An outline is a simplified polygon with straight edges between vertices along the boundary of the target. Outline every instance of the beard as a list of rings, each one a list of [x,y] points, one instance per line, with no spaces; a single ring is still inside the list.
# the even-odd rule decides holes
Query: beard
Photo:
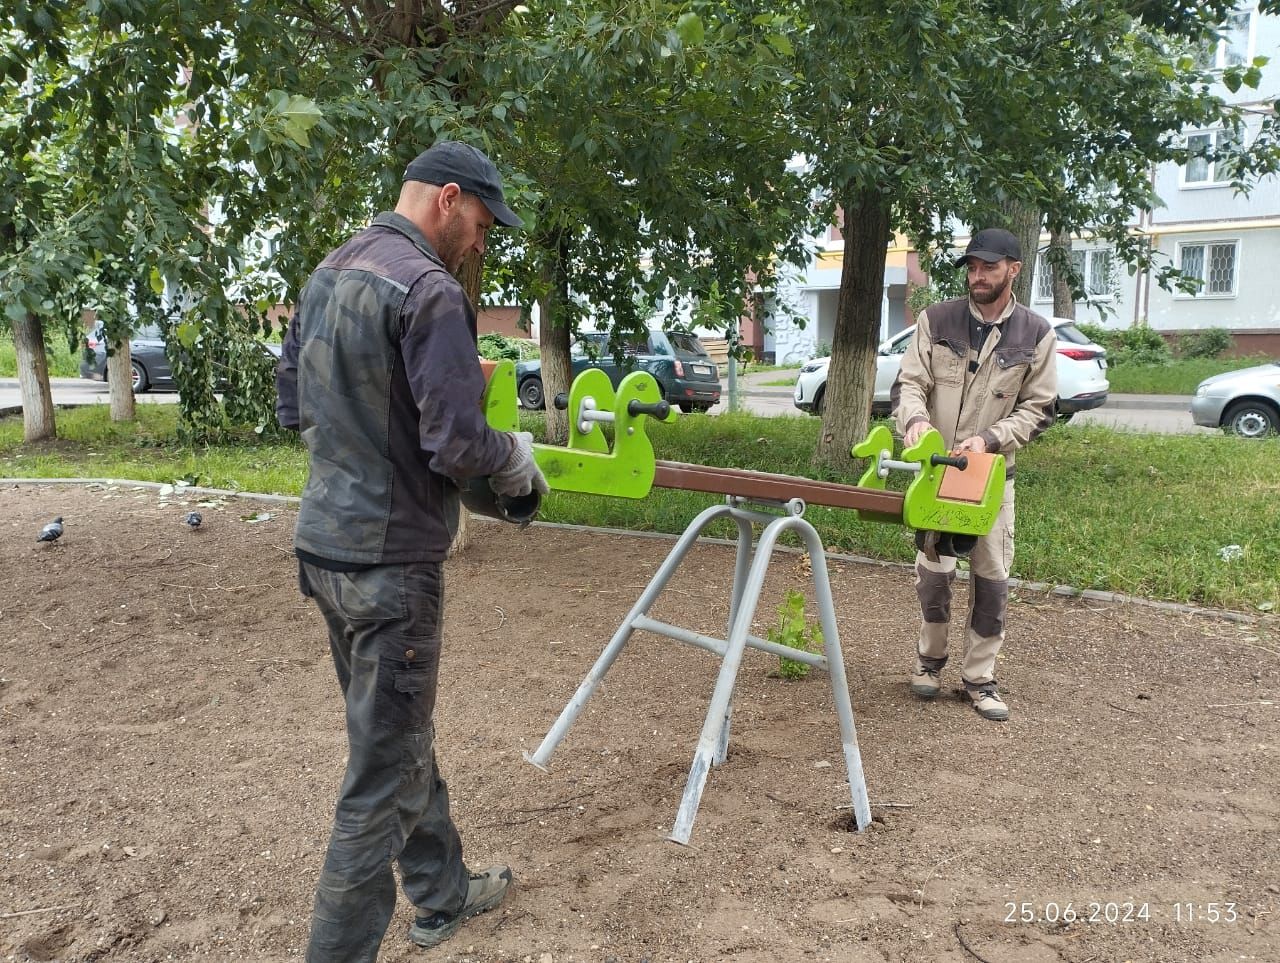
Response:
[[[465,257],[465,247],[462,241],[461,218],[452,218],[442,226],[437,248],[437,252],[451,274],[456,274]]]
[[[979,304],[991,304],[1000,299],[1009,288],[1011,284],[1011,278],[1007,275],[1001,282],[992,284],[990,290],[980,291],[970,290],[970,295],[975,302]]]

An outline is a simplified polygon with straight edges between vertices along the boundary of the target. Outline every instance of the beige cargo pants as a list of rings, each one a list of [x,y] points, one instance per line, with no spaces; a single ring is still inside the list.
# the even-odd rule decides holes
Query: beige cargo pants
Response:
[[[1004,641],[1009,575],[1014,553],[1014,481],[1008,480],[1001,507],[991,531],[978,539],[969,557],[970,582],[969,605],[961,667],[962,680],[972,687],[994,681],[997,655]],[[916,584],[922,615],[918,654],[939,668],[948,658],[948,632],[951,616],[952,587],[956,577],[957,558],[949,556],[931,557],[918,551],[916,561]]]

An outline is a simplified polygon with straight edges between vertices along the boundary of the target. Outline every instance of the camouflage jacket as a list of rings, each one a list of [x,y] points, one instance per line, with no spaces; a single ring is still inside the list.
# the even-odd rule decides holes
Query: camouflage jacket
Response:
[[[1009,474],[1013,475],[1014,453],[1054,423],[1057,388],[1056,336],[1048,321],[1011,300],[978,351],[971,345],[970,316],[980,317],[967,297],[934,305],[917,315],[917,327],[890,394],[897,427],[904,433],[915,421],[926,420],[941,433],[948,448],[974,435],[985,440],[987,451],[1004,453]]]
[[[289,325],[277,371],[277,414],[282,426],[299,429],[309,454],[309,472],[301,500],[295,535],[295,548],[316,557],[349,564],[376,564],[442,560],[455,534],[459,492],[454,481],[492,473],[507,462],[514,443],[509,435],[489,428],[479,407],[485,383],[476,352],[476,317],[464,293],[419,229],[398,213],[382,213],[368,227],[327,256],[304,286]]]

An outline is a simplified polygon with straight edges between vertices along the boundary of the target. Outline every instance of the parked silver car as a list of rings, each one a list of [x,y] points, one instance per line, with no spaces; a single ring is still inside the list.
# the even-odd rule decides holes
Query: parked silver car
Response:
[[[1194,422],[1201,426],[1219,428],[1245,438],[1259,438],[1280,433],[1280,361],[1273,361],[1266,364],[1212,376],[1201,382],[1192,400],[1191,411]]]
[[[1057,339],[1056,356],[1059,396],[1057,400],[1057,413],[1064,422],[1078,412],[1100,407],[1106,403],[1109,391],[1105,349],[1089,340],[1069,319],[1053,318],[1052,322]],[[875,388],[872,401],[872,415],[884,416],[890,413],[890,392],[899,370],[902,356],[908,348],[915,329],[914,324],[881,344],[877,356]],[[822,412],[829,358],[820,358],[804,363],[797,378],[793,396],[796,408],[819,416]]]

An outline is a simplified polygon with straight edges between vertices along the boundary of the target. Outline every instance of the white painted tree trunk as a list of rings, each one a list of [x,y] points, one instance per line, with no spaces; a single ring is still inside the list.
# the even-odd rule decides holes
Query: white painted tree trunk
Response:
[[[469,545],[469,510],[459,501],[459,514],[457,522],[457,530],[454,538],[446,555],[451,558],[465,551]]]
[[[47,360],[41,322],[36,315],[28,313],[23,320],[13,322],[15,350],[20,393],[23,408],[24,438],[26,442],[50,440],[56,438],[56,426],[50,386]]]
[[[131,357],[129,339],[125,338],[119,343],[112,345],[112,351],[107,361],[107,376],[109,391],[110,417],[112,421],[134,421],[136,416],[135,399],[132,384]]]

